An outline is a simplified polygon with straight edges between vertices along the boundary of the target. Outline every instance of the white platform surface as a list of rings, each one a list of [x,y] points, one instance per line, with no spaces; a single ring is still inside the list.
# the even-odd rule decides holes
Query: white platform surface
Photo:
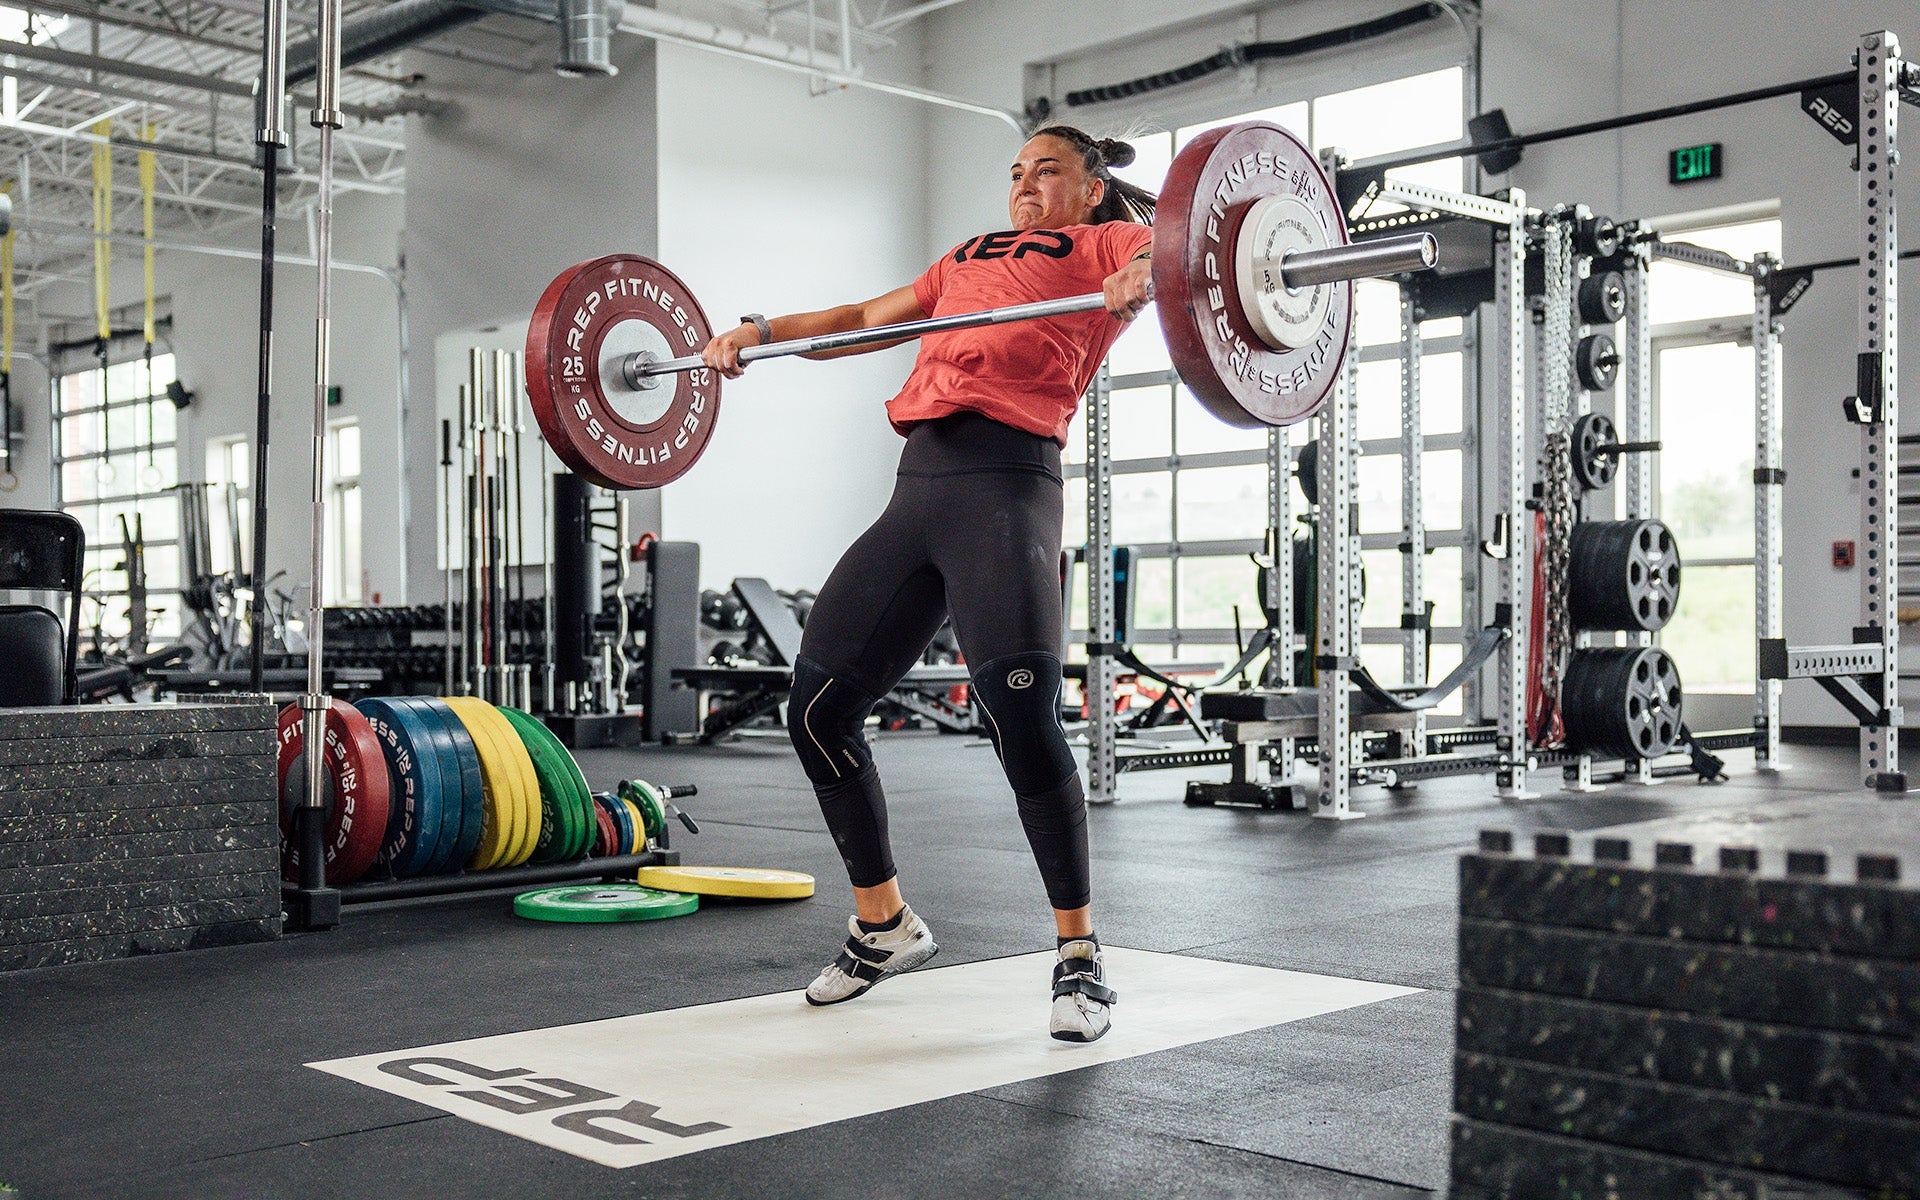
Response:
[[[610,1167],[623,1168],[1277,1025],[1414,993],[1419,989],[1107,946],[1107,979],[1121,994],[1112,1031],[1091,1046],[1057,1042],[1046,1036],[1052,952],[921,970],[883,983],[862,998],[834,1007],[811,1008],[796,991],[314,1063],[309,1066]]]

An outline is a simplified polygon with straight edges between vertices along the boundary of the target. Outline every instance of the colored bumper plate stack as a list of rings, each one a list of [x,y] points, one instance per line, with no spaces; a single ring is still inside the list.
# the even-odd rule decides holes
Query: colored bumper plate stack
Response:
[[[376,860],[386,836],[389,816],[389,775],[379,741],[365,717],[355,708],[331,699],[325,723],[325,779],[327,783],[324,859],[328,883],[341,884],[357,881]],[[289,880],[298,878],[299,852],[294,843],[293,811],[306,796],[306,772],[303,754],[304,714],[296,703],[280,711],[277,732],[279,789],[283,840],[283,872]]]
[[[440,839],[445,836],[443,786],[438,753],[418,714],[379,698],[367,698],[356,703],[381,744],[389,772],[390,803],[387,833],[377,862],[384,863],[397,878],[425,873],[439,854]],[[459,798],[457,780],[453,792]],[[457,819],[453,831],[457,838]]]
[[[422,728],[431,734],[441,761],[446,820],[457,833],[451,844],[436,852],[431,872],[459,871],[475,857],[486,817],[486,797],[483,771],[473,741],[456,714],[439,699],[427,697],[391,697],[388,702],[398,708],[407,708],[422,716]]]
[[[539,784],[532,763],[516,732],[492,705],[475,697],[446,697],[446,702],[466,727],[475,744],[487,783],[488,811],[491,820],[471,865],[476,869],[523,865],[531,855],[538,836],[539,806]]]
[[[696,895],[665,892],[637,886],[603,884],[551,888],[519,894],[514,901],[514,912],[525,919],[583,923],[603,923],[651,920],[681,916],[697,910],[699,901]]]
[[[518,709],[502,706],[498,709],[514,728],[532,760],[540,785],[543,823],[531,862],[568,861],[582,857],[590,848],[595,827],[591,812],[590,788],[573,757],[562,742],[535,717]]]
[[[815,878],[804,873],[769,869],[701,866],[686,867],[641,867],[635,880],[644,887],[703,895],[766,900],[811,898],[815,890]]]

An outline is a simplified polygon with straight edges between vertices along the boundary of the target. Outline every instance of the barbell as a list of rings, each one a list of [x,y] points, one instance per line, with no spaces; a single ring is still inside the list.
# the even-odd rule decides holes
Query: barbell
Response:
[[[1285,128],[1258,120],[1206,131],[1190,141],[1171,163],[1153,223],[1152,294],[1175,370],[1200,402],[1218,418],[1237,427],[1286,426],[1316,415],[1332,394],[1350,346],[1353,281],[1433,268],[1438,244],[1426,233],[1351,243],[1335,191],[1313,153]],[[613,254],[576,265],[556,277],[540,297],[528,329],[525,366],[529,405],[557,457],[572,470],[604,488],[633,489],[661,487],[693,466],[712,434],[719,407],[721,377],[698,357],[714,331],[690,289],[667,267],[642,255]],[[741,362],[889,342],[940,332],[1104,309],[1103,294],[1089,294],[748,347],[739,352]]]

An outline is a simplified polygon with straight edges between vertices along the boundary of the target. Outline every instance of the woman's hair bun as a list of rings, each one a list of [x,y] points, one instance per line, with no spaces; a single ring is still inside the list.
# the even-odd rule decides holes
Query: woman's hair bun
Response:
[[[1110,138],[1103,138],[1098,141],[1097,145],[1107,166],[1112,167],[1126,167],[1135,160],[1136,154],[1134,147],[1127,142]]]

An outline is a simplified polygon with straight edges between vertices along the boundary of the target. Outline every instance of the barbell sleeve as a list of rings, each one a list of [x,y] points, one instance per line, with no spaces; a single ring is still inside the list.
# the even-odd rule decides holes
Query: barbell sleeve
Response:
[[[741,349],[738,356],[742,365],[763,359],[828,351],[916,338],[932,333],[1024,321],[1105,309],[1103,293],[1089,294],[770,343]],[[1289,288],[1303,288],[1344,281],[1382,277],[1432,268],[1438,260],[1437,242],[1431,233],[1425,232],[1291,254],[1282,261],[1282,279]],[[641,351],[624,359],[620,375],[628,386],[640,391],[654,386],[653,377],[701,368],[706,364],[698,355],[659,360]]]

